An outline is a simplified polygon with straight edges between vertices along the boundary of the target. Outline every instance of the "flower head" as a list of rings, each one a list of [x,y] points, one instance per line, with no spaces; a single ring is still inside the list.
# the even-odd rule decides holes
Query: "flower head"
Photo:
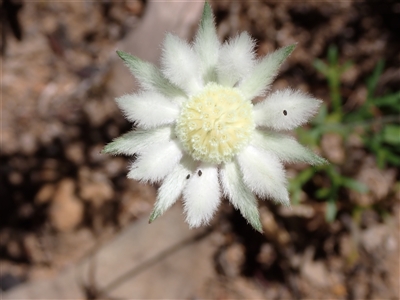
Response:
[[[271,93],[261,102],[254,104],[252,99],[265,95],[280,66],[293,50],[294,45],[282,48],[257,61],[254,52],[255,43],[246,32],[221,45],[218,39],[210,6],[206,2],[200,26],[192,45],[169,33],[165,38],[161,63],[161,71],[151,64],[123,52],[118,53],[142,86],[142,91],[136,94],[122,96],[116,100],[127,119],[136,124],[136,129],[116,139],[105,147],[104,152],[114,154],[139,155],[131,165],[128,177],[136,180],[162,183],[158,191],[157,199],[150,223],[162,214],[182,196],[187,221],[192,228],[209,222],[220,203],[222,196],[226,196],[232,204],[257,231],[262,230],[258,212],[256,195],[261,198],[269,198],[286,205],[290,204],[282,162],[304,162],[314,164],[325,163],[323,159],[298,143],[284,132],[303,124],[318,111],[320,101],[298,91],[288,89]]]

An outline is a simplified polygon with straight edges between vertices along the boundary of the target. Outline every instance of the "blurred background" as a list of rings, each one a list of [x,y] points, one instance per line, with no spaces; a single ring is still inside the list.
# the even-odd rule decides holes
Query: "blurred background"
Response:
[[[128,157],[113,157],[99,153],[104,145],[132,128],[115,106],[114,98],[136,90],[136,82],[117,58],[115,50],[124,50],[157,64],[164,35],[169,30],[190,41],[197,27],[203,6],[203,2],[101,1],[29,1],[3,0],[1,4],[1,131],[0,288],[4,298],[45,299],[209,298],[218,299],[326,299],[399,299],[400,99],[400,3],[393,1],[216,1],[210,1],[215,14],[219,38],[223,41],[245,30],[257,40],[257,54],[261,56],[282,46],[298,43],[297,48],[285,63],[272,89],[291,87],[310,93],[324,102],[322,109],[310,124],[294,132],[298,139],[332,163],[325,166],[287,165],[292,208],[281,207],[267,201],[259,201],[264,234],[256,233],[228,202],[224,202],[210,227],[190,231],[183,219],[180,203],[149,226],[147,220],[155,200],[156,188],[126,179]]]

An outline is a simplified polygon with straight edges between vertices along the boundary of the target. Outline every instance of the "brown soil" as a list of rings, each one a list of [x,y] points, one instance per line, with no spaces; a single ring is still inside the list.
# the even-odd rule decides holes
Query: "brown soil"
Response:
[[[84,2],[23,2],[4,0],[2,6],[2,99],[0,168],[1,172],[0,190],[2,202],[0,217],[1,290],[5,291],[26,281],[54,276],[63,267],[76,261],[88,252],[99,240],[108,239],[138,218],[149,214],[154,202],[155,188],[126,179],[127,158],[103,156],[99,153],[105,144],[131,128],[116,107],[106,86],[112,75],[110,66],[117,43],[136,27],[146,9],[146,1]],[[260,201],[264,235],[257,234],[228,203],[224,204],[211,228],[224,238],[214,257],[215,270],[221,280],[211,284],[211,289],[203,294],[213,298],[247,298],[262,294],[266,299],[312,298],[317,299],[400,299],[399,285],[400,171],[393,167],[378,169],[375,157],[354,139],[349,142],[332,133],[323,137],[319,150],[347,176],[355,178],[368,185],[370,192],[362,195],[345,189],[340,195],[338,216],[334,222],[328,223],[324,220],[325,203],[312,198],[309,192],[315,186],[305,186],[301,204],[290,209]],[[295,1],[211,1],[215,13],[220,39],[226,39],[246,29],[258,42],[257,54],[261,55],[285,45],[297,42],[297,48],[283,68],[273,87],[277,89],[289,86],[306,91],[329,103],[328,84],[312,66],[316,58],[325,59],[329,45],[337,45],[341,62],[352,60],[353,66],[344,75],[342,93],[346,113],[351,113],[362,105],[366,95],[365,80],[380,59],[386,59],[386,68],[379,82],[377,93],[381,95],[400,87],[400,5],[393,2],[378,3],[373,1],[319,2],[299,3]],[[306,166],[289,166],[288,172],[292,177]],[[325,178],[315,178],[316,185]],[[254,294],[254,286],[261,294]]]

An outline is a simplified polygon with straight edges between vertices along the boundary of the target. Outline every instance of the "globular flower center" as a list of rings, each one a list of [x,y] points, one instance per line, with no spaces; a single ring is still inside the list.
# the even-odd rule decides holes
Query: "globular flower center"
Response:
[[[196,160],[219,164],[220,163],[229,161],[249,142],[255,127],[253,116],[253,106],[251,102],[244,99],[236,88],[224,87],[214,83],[210,83],[198,94],[193,96],[187,101],[183,103],[180,115],[177,120],[176,133],[186,151]]]

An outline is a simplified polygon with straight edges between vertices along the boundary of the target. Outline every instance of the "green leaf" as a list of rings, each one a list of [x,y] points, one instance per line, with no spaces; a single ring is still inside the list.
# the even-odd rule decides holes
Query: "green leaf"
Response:
[[[379,148],[377,151],[377,163],[379,168],[382,169],[385,167],[386,163],[387,152],[386,149],[382,148]]]
[[[400,92],[396,92],[396,93],[391,94],[376,98],[375,98],[371,100],[376,106],[381,107],[389,107],[394,111],[400,112]]]
[[[388,162],[395,166],[400,166],[400,156],[389,152],[386,157]]]
[[[338,51],[336,46],[334,45],[330,45],[328,51],[328,60],[330,65],[332,66],[336,66],[338,62]]]
[[[328,69],[329,69],[327,65],[321,60],[320,59],[316,59],[313,63],[314,68],[326,77],[327,77],[328,73]]]
[[[365,193],[369,191],[368,187],[364,184],[358,181],[351,178],[346,177],[342,177],[342,185],[348,188],[360,193]]]
[[[379,78],[381,75],[383,71],[384,65],[384,60],[380,60],[377,64],[372,74],[367,80],[367,102],[368,100],[368,99],[372,98],[379,80]]]
[[[331,193],[331,189],[329,188],[320,188],[320,190],[319,188],[315,194],[315,196],[319,199],[323,199],[328,197]]]
[[[293,205],[296,205],[300,203],[301,192],[301,188],[298,186],[296,186],[296,189],[292,188],[291,191],[291,201]]]
[[[337,205],[334,199],[332,197],[331,200],[330,198],[326,204],[325,217],[325,218],[328,223],[332,223],[335,219],[337,214]]]
[[[400,126],[398,125],[387,125],[387,126],[383,128],[383,141],[389,144],[396,145],[400,145]]]
[[[309,136],[312,142],[312,145],[317,145],[320,138],[322,134],[323,130],[324,129],[320,127],[316,127],[310,130],[309,131]]]
[[[303,185],[311,178],[312,178],[315,173],[315,169],[313,168],[307,168],[299,173],[296,177],[301,185]]]
[[[341,182],[341,174],[338,172],[337,167],[336,167],[332,165],[326,165],[326,170],[327,174],[331,180],[332,188],[336,189],[340,186]]]

